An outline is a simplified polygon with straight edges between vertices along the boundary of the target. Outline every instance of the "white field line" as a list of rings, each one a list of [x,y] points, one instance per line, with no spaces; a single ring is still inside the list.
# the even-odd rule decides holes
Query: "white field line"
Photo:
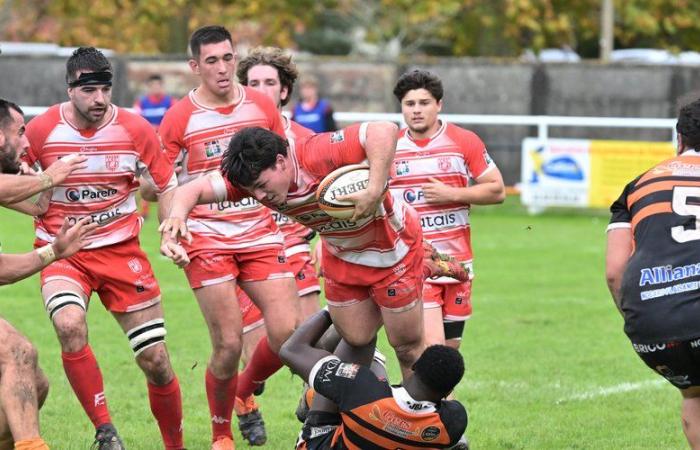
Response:
[[[599,387],[570,396],[561,398],[554,403],[559,404],[574,401],[581,401],[588,400],[599,397],[606,397],[612,395],[634,391],[657,388],[667,383],[667,381],[660,379],[656,379],[633,383],[627,382],[607,387]]]

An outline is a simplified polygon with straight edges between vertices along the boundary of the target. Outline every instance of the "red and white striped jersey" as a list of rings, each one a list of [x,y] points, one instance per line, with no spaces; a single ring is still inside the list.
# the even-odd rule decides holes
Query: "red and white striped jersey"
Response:
[[[310,252],[310,246],[306,238],[311,232],[310,229],[286,215],[276,211],[272,211],[273,218],[283,234],[285,243],[285,253],[288,258],[295,254],[305,252]],[[296,140],[313,134],[313,131],[300,125],[293,121],[284,117],[285,123],[285,133],[291,147]]]
[[[439,251],[455,257],[460,261],[470,263],[472,258],[469,211],[470,205],[461,203],[431,204],[425,201],[422,185],[430,182],[431,177],[453,187],[468,187],[470,179],[476,179],[496,167],[489,155],[482,140],[474,133],[443,121],[437,132],[430,138],[414,140],[405,128],[400,131],[395,159],[395,173],[390,184],[391,193],[396,198],[404,200],[416,209],[421,217],[421,224],[425,239],[432,243]]]
[[[194,95],[194,90],[168,110],[159,129],[168,159],[173,164],[181,164],[182,169],[177,177],[180,185],[219,169],[222,156],[235,132],[247,127],[261,127],[275,132],[284,138],[284,129],[281,117],[275,106],[267,96],[249,88],[239,85],[241,99],[237,104],[224,108],[210,108],[198,103]],[[189,215],[187,225],[193,236],[193,244],[182,243],[191,255],[203,251],[222,249],[259,249],[281,245],[283,238],[269,210],[251,197],[233,201],[226,201],[196,206]]]
[[[366,218],[356,222],[333,218],[320,208],[315,196],[318,186],[325,176],[339,167],[367,161],[364,146],[367,124],[353,126],[334,132],[316,134],[298,140],[290,148],[289,156],[294,172],[285,204],[280,206],[268,205],[316,231],[323,237],[325,249],[338,259],[354,264],[376,268],[388,268],[398,264],[421,235],[418,222],[414,216],[415,212],[402,201],[395,202],[390,195],[386,196],[373,217]],[[209,178],[213,189],[221,200],[238,201],[251,195],[236,187],[220,175]]]
[[[73,172],[63,183],[55,187],[46,213],[35,221],[37,239],[51,243],[67,217],[72,224],[84,216],[90,216],[101,225],[88,239],[89,243],[85,248],[97,248],[125,241],[137,236],[141,226],[141,220],[136,210],[135,192],[138,188],[138,175],[144,175],[162,193],[177,186],[173,170],[163,155],[158,137],[149,123],[141,117],[113,105],[108,114],[112,116],[98,129],[79,130],[67,120],[64,112],[69,103],[51,106],[44,114],[35,117],[27,126],[26,134],[31,145],[24,159],[31,165],[37,164],[42,168],[46,168],[61,157],[77,153],[87,156],[87,168]]]

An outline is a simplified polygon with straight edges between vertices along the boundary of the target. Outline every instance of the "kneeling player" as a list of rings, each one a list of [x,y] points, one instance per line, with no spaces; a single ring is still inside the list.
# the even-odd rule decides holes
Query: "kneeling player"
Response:
[[[464,375],[464,362],[459,352],[446,346],[437,345],[427,348],[412,366],[413,374],[405,377],[401,386],[390,386],[386,379],[379,378],[367,367],[341,361],[338,357],[313,346],[331,324],[330,315],[322,310],[302,325],[282,347],[280,357],[292,370],[307,380],[314,389],[337,405],[337,408],[312,409],[308,414],[297,449],[335,449],[350,448],[373,449],[394,449],[449,448],[457,445],[468,424],[466,411],[460,402],[440,400],[451,392]]]

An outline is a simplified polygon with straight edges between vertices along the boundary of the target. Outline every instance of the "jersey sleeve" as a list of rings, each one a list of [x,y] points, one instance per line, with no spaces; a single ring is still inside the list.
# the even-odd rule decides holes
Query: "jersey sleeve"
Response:
[[[139,154],[140,168],[144,169],[143,174],[158,190],[159,194],[174,188],[178,185],[174,173],[173,165],[169,164],[162,150],[160,141],[158,136],[150,124],[143,118],[134,114],[121,110],[120,113],[120,121],[127,130]]]
[[[470,131],[463,130],[460,137],[461,143],[461,147],[464,157],[466,163],[472,178],[476,179],[487,172],[496,167],[495,163],[490,156],[484,143],[478,135]]]
[[[345,165],[361,163],[367,159],[364,146],[366,141],[367,123],[363,123],[350,126],[334,132],[319,133],[301,140],[305,143],[306,148],[304,152],[304,165],[308,171],[319,176],[324,176],[336,169]]]
[[[628,204],[627,199],[634,183],[633,182],[626,185],[621,194],[612,204],[610,207],[611,217],[607,230],[610,230],[618,228],[631,228],[631,214],[628,208]]]
[[[378,379],[369,368],[356,364],[343,362],[334,355],[330,355],[318,361],[312,370],[309,377],[309,384],[319,393],[336,403],[341,411],[346,411],[390,395],[390,388],[387,382]]]
[[[186,125],[182,120],[183,114],[179,113],[182,107],[179,104],[177,108],[169,108],[166,113],[159,127],[159,132],[163,147],[164,154],[168,162],[173,165],[184,150],[185,152],[184,133]]]
[[[216,202],[230,201],[234,202],[239,201],[245,198],[252,197],[249,193],[235,186],[218,171],[214,171],[208,175],[209,182],[216,197]]]
[[[442,401],[441,404],[439,414],[441,419],[450,439],[450,447],[456,445],[465,432],[467,427],[468,419],[467,411],[461,403],[455,400],[448,401]]]

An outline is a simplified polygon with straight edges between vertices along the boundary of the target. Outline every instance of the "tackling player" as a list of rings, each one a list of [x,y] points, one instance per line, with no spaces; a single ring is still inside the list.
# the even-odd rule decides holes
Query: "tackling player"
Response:
[[[700,295],[698,289],[700,281],[700,208],[697,203],[700,196],[700,99],[681,109],[676,127],[678,134],[678,156],[660,163],[627,184],[621,195],[611,206],[612,217],[607,229],[606,274],[609,288],[616,305],[625,319],[624,330],[638,356],[652,369],[680,390],[682,397],[682,427],[691,448],[700,448]]]
[[[476,134],[438,119],[442,106],[443,88],[441,80],[435,75],[423,70],[415,70],[401,76],[394,87],[393,93],[399,101],[407,128],[400,130],[395,159],[395,172],[390,185],[392,194],[395,198],[404,200],[416,209],[420,215],[424,238],[440,252],[453,257],[471,269],[473,260],[470,240],[471,232],[469,217],[471,204],[492,204],[504,202],[505,194],[504,183],[500,172],[488,154],[485,145]],[[466,321],[472,313],[471,297],[473,273],[470,269],[470,280],[461,282],[445,277],[426,280],[423,286],[423,300],[426,340],[427,344],[446,344],[458,349]]]
[[[213,450],[232,449],[234,445],[230,422],[236,396],[240,399],[238,405],[239,422],[244,438],[254,445],[262,445],[266,439],[261,416],[250,400],[257,386],[282,366],[277,354],[281,345],[291,334],[298,321],[299,307],[292,271],[286,260],[282,236],[269,210],[251,197],[229,201],[212,199],[209,204],[196,207],[187,218],[187,226],[192,231],[193,242],[182,242],[190,263],[186,265],[185,272],[208,326],[213,349],[206,373],[206,389],[212,421]],[[219,170],[221,159],[230,139],[246,127],[259,126],[284,136],[283,124],[275,105],[266,95],[241,85],[235,81],[236,56],[230,33],[223,26],[206,26],[195,31],[190,38],[190,67],[200,80],[200,84],[166,113],[160,131],[167,155],[172,164],[183,164],[177,179],[183,188]],[[267,327],[267,336],[261,340],[242,374],[237,376],[241,345],[241,314],[236,301],[237,282],[262,311]],[[166,245],[163,249],[166,256],[173,255]]]
[[[215,201],[239,201],[251,197],[319,232],[323,241],[323,265],[326,278],[326,298],[338,332],[352,346],[363,352],[356,361],[369,366],[372,353],[363,351],[373,340],[381,323],[385,325],[388,338],[394,348],[404,373],[408,374],[412,365],[424,349],[422,328],[423,312],[420,296],[423,273],[422,235],[418,217],[414,210],[384,194],[396,143],[397,126],[386,121],[355,125],[333,133],[322,133],[297,140],[292,148],[282,137],[261,128],[248,128],[237,133],[231,141],[222,161],[222,173],[217,172],[181,187],[176,192],[170,217],[161,226],[163,247],[170,248],[179,236],[188,237],[189,233],[185,218],[195,205]],[[324,212],[314,198],[320,181],[337,167],[368,161],[370,167],[368,188],[346,198],[355,204],[354,216],[347,220],[334,219]],[[172,254],[175,263],[182,263],[182,255]]]
[[[369,368],[346,362],[324,350],[313,347],[331,324],[329,312],[321,311],[299,327],[282,348],[280,356],[291,369],[305,379],[316,391],[334,402],[337,407],[309,411],[297,446],[299,450],[361,449],[365,450],[396,449],[450,448],[457,445],[467,426],[467,410],[458,402],[441,400],[449,395],[462,378],[464,371],[464,362],[458,351],[447,346],[437,345],[428,347],[412,366],[413,373],[405,377],[401,386],[390,386],[385,378],[379,378]]]
[[[113,424],[108,410],[101,372],[88,342],[86,315],[89,298],[94,291],[123,329],[134,352],[136,362],[146,375],[150,405],[160,429],[165,449],[183,449],[181,396],[178,381],[171,367],[165,344],[165,329],[159,288],[147,257],[140,247],[138,237],[141,221],[136,211],[135,192],[138,187],[137,178],[141,172],[157,187],[160,198],[159,215],[167,210],[176,182],[172,168],[164,158],[155,131],[143,118],[111,104],[112,66],[101,52],[91,47],[80,47],[67,59],[66,70],[69,101],[52,107],[29,123],[27,130],[30,147],[27,152],[27,163],[47,167],[65,155],[79,152],[87,158],[86,168],[72,174],[54,188],[48,211],[36,221],[37,247],[54,243],[64,219],[73,224],[86,216],[99,225],[85,248],[68,259],[56,262],[44,268],[41,275],[42,291],[47,313],[52,321],[61,345],[63,365],[68,379],[77,397],[96,429],[95,444],[98,449],[118,450],[124,448]]]
[[[39,411],[48,393],[48,381],[38,365],[37,352],[33,345],[8,322],[0,318],[0,450],[18,449],[23,450],[47,450],[48,446],[39,435]],[[0,98],[0,189],[0,204],[7,205],[22,201],[39,192],[49,189],[56,182],[61,181],[75,169],[82,168],[86,158],[74,157],[70,162],[58,161],[40,176],[16,176],[20,169],[19,156],[30,147],[25,134],[25,124],[22,110],[13,103]],[[96,225],[83,220],[68,228],[67,222],[63,223],[54,244],[23,254],[0,254],[0,285],[10,284],[36,273],[56,259],[69,257],[88,243],[86,238]]]

